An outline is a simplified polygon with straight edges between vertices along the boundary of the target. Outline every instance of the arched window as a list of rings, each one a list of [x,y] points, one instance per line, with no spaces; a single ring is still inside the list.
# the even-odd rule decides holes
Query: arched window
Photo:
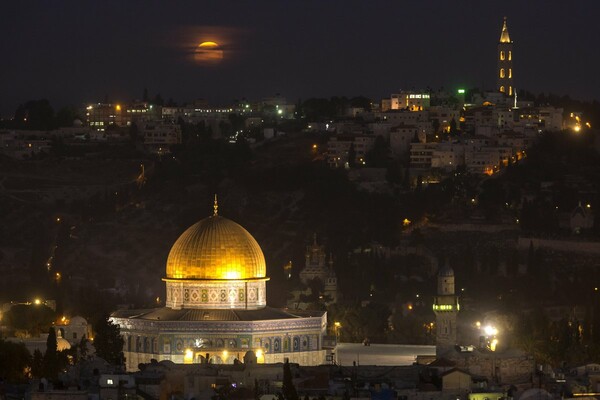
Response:
[[[505,87],[504,86],[500,86],[500,87],[499,91],[503,93],[505,92]]]
[[[500,78],[505,78],[505,72],[504,68],[501,68],[499,74]]]
[[[500,60],[503,60],[501,61],[505,60],[505,53],[504,51],[500,51]]]
[[[513,94],[512,86],[509,86],[509,94],[508,92],[509,96],[510,96],[514,95]]]
[[[512,51],[508,51],[508,60],[511,61],[512,59]]]
[[[508,77],[509,79],[512,78],[512,68],[509,68],[508,71]]]

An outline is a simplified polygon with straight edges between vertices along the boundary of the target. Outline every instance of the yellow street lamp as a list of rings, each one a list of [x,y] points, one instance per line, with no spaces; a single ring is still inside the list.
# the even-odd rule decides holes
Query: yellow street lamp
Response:
[[[336,343],[339,339],[339,330],[342,326],[340,322],[336,321],[334,323],[334,330],[336,341]]]

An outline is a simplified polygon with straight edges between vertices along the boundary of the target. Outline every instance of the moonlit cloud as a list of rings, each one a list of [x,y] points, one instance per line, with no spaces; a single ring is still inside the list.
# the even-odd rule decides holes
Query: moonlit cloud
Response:
[[[216,66],[226,62],[233,62],[240,54],[238,40],[242,34],[242,29],[223,26],[187,26],[174,31],[168,43],[172,46],[176,47],[178,51],[187,62],[202,66]]]

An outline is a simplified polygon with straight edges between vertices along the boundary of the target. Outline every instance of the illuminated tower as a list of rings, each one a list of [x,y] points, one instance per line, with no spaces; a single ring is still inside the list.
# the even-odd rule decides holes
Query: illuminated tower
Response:
[[[514,89],[513,80],[513,66],[512,55],[513,43],[510,39],[507,27],[507,19],[505,16],[500,39],[497,48],[498,48],[497,77],[497,90],[510,96],[513,96]]]
[[[438,275],[438,284],[437,295],[434,299],[433,306],[433,310],[436,316],[436,355],[439,356],[456,345],[457,333],[457,315],[460,308],[458,298],[455,294],[454,271],[447,265],[439,270]]]

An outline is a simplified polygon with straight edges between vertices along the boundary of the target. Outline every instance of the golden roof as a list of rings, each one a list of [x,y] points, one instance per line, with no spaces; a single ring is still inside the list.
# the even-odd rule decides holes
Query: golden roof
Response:
[[[266,264],[262,250],[251,234],[238,224],[230,220],[217,215],[217,206],[215,200],[215,212],[213,216],[203,219],[186,230],[177,240],[172,247],[167,260],[166,279],[205,279],[232,280],[262,278],[266,278]]]
[[[511,42],[507,27],[507,19],[505,16],[504,19],[503,26],[500,39],[500,43],[511,43]]]

